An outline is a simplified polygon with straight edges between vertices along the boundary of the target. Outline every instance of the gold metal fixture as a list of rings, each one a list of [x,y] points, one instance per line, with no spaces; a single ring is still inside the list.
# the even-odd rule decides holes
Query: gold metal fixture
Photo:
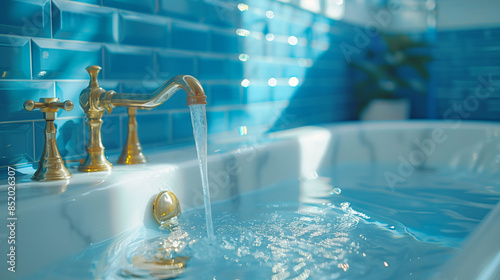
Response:
[[[86,146],[87,156],[84,162],[79,167],[80,171],[88,172],[107,171],[111,170],[112,165],[105,157],[104,152],[104,148],[101,137],[102,117],[104,115],[105,109],[101,101],[101,97],[107,92],[99,86],[97,80],[97,76],[102,67],[96,66],[89,66],[86,69],[90,76],[90,85],[80,93],[79,102],[87,118],[86,122],[90,132],[88,142]]]
[[[56,136],[57,131],[54,124],[58,110],[63,108],[66,112],[72,110],[74,106],[72,102],[68,100],[64,102],[60,102],[59,98],[40,98],[39,103],[32,100],[27,100],[24,104],[24,108],[29,111],[33,111],[34,109],[38,109],[42,112],[46,121],[45,132],[44,130],[45,138],[44,148],[38,167],[31,180],[44,181],[67,180],[72,176],[65,166],[62,158],[57,147]]]
[[[122,271],[126,274],[133,276],[142,278],[155,279],[169,279],[176,278],[183,273],[188,261],[189,261],[190,257],[178,256],[174,258],[157,258],[157,256],[162,254],[158,252],[152,257],[147,257],[143,255],[136,255],[132,257],[131,261],[133,268],[138,268],[141,273],[137,273],[138,271],[126,268],[122,268]]]
[[[142,148],[138,138],[136,117],[135,117],[137,109],[130,107],[128,109],[129,120],[128,125],[128,131],[127,140],[121,155],[117,162],[120,164],[139,164],[147,162],[146,158],[142,152]]]
[[[180,75],[170,79],[151,94],[139,94],[117,93],[114,91],[106,91],[98,86],[97,80],[97,76],[101,67],[93,65],[87,68],[91,78],[90,85],[80,93],[80,104],[87,116],[87,124],[90,130],[89,142],[87,146],[88,155],[86,161],[79,168],[80,171],[97,171],[110,170],[112,166],[104,157],[104,149],[101,139],[101,135],[102,117],[106,108],[110,113],[113,108],[121,106],[125,107],[143,109],[150,109],[160,105],[167,101],[171,96],[181,88],[187,93],[187,105],[202,104],[206,104],[206,97],[203,88],[197,79],[188,75]],[[129,123],[129,136],[127,140],[127,146],[130,146],[130,150],[124,150],[125,158],[119,163],[132,164],[145,162],[145,158],[141,158],[142,151],[137,135],[137,123],[134,116]],[[131,115],[135,115],[134,110]]]
[[[118,93],[114,91],[107,91],[104,97],[101,101],[109,113],[115,107],[123,106],[126,107],[134,107],[142,109],[150,109],[160,105],[167,101],[171,97],[180,89],[183,89],[187,94],[187,104],[188,106],[196,104],[206,104],[206,96],[200,82],[194,77],[187,75],[180,75],[170,79],[166,82],[150,95],[140,94]]]
[[[156,197],[153,203],[153,214],[154,218],[159,225],[161,225],[167,222],[172,218],[180,214],[181,212],[181,208],[178,200],[174,193],[170,191],[166,190],[159,193]]]

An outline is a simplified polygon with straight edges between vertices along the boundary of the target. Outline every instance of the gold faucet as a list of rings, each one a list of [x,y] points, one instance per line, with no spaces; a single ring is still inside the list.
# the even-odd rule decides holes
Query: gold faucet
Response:
[[[71,173],[67,170],[57,147],[56,136],[56,129],[54,123],[58,110],[63,109],[69,111],[73,109],[73,103],[68,100],[64,102],[59,102],[59,98],[41,98],[38,103],[32,100],[27,100],[24,104],[24,108],[29,111],[33,111],[35,109],[40,109],[40,111],[44,113],[44,117],[46,121],[45,132],[44,130],[45,138],[44,149],[37,169],[32,178],[32,180],[43,181],[66,180],[72,177]]]
[[[202,104],[206,104],[206,97],[203,89],[199,81],[194,77],[187,75],[180,75],[172,78],[166,82],[150,95],[141,94],[117,93],[114,91],[106,91],[100,87],[97,82],[97,76],[102,67],[95,66],[90,66],[86,69],[90,76],[90,85],[80,93],[80,104],[84,111],[87,117],[87,124],[90,130],[90,134],[87,149],[88,154],[86,159],[79,168],[80,171],[85,171],[90,172],[111,170],[112,164],[107,161],[104,155],[104,148],[102,144],[101,135],[102,117],[105,111],[111,112],[113,108],[121,106],[133,109],[128,111],[131,118],[129,122],[129,135],[121,157],[119,162],[126,164],[142,163],[146,160],[142,153],[142,149],[138,140],[137,133],[137,123],[135,120],[135,108],[142,109],[150,109],[160,105],[167,101],[171,96],[181,88],[187,93],[187,105]]]

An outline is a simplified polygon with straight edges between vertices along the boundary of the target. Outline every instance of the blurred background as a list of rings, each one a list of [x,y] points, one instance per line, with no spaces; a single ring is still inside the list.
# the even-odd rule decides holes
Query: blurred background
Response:
[[[0,166],[36,164],[43,149],[43,131],[45,123],[40,112],[26,112],[23,107],[25,100],[52,97],[74,101],[75,107],[71,112],[59,111],[57,143],[62,156],[67,160],[83,159],[87,134],[84,115],[78,103],[80,91],[88,85],[87,65],[99,65],[103,67],[99,77],[100,86],[107,90],[134,93],[150,93],[168,79],[179,74],[190,74],[200,80],[208,96],[208,130],[211,138],[248,134],[258,137],[270,131],[323,123],[362,120],[423,119],[500,121],[500,0],[261,0],[243,1],[221,0],[7,0],[0,3]],[[151,111],[138,111],[139,137],[144,148],[179,144],[193,143],[192,130],[184,93],[179,92],[170,100]],[[125,143],[128,117],[124,108],[117,108],[104,117],[102,135],[107,154],[119,153]]]

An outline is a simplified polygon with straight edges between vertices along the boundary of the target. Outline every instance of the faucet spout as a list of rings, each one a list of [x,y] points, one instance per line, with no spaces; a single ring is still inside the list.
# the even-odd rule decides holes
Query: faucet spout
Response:
[[[88,153],[86,159],[79,168],[80,171],[90,172],[111,170],[112,164],[105,158],[101,137],[101,127],[103,122],[102,117],[107,109],[109,113],[115,107],[129,107],[129,130],[126,144],[118,163],[129,164],[143,163],[147,161],[142,153],[142,148],[138,139],[137,130],[137,122],[135,118],[135,109],[150,109],[164,103],[180,89],[183,89],[187,94],[187,106],[198,104],[202,105],[207,104],[206,100],[206,96],[200,82],[194,77],[187,75],[180,75],[172,78],[166,82],[151,94],[142,94],[120,93],[113,91],[106,91],[98,85],[97,78],[101,67],[93,65],[86,68],[90,76],[90,83],[88,87],[81,92],[79,99],[82,108],[86,115],[87,121],[86,121],[90,131],[88,143],[86,148]]]
[[[103,104],[109,112],[115,107],[123,106],[128,107],[134,107],[142,109],[150,109],[160,105],[167,101],[171,97],[180,89],[183,89],[187,94],[187,105],[202,104],[207,104],[206,100],[206,96],[200,82],[195,78],[189,75],[180,75],[170,79],[151,94],[148,95],[142,94],[116,93],[115,91],[107,91],[103,99]]]

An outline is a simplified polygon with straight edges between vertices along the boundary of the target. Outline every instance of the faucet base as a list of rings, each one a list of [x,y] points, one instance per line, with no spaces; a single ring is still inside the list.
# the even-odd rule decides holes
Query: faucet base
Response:
[[[51,119],[47,119],[44,133],[45,135],[45,140],[44,147],[40,161],[37,169],[32,178],[32,180],[41,181],[49,181],[66,180],[72,177],[71,173],[65,168],[64,162],[59,152],[56,141],[56,128],[52,119],[53,116],[46,113],[46,117],[47,115]]]
[[[37,169],[34,175],[32,176],[32,180],[39,181],[47,181],[66,180],[72,177],[71,173],[66,168],[57,146],[56,135],[57,130],[54,124],[58,110],[63,109],[69,111],[73,109],[73,103],[68,100],[60,103],[58,98],[40,98],[40,102],[35,102],[32,100],[27,100],[24,104],[24,108],[29,111],[33,111],[35,109],[39,109],[43,113],[46,124],[44,131],[45,142],[41,158]]]
[[[135,117],[137,109],[130,107],[128,109],[129,118],[128,129],[128,134],[126,143],[119,159],[118,160],[118,164],[140,164],[148,162],[146,158],[142,152],[142,148],[138,138],[137,125],[136,117]]]
[[[38,168],[34,174],[31,179],[37,181],[50,181],[67,180],[71,178],[72,174],[67,170],[61,157],[52,158],[41,158]]]
[[[88,166],[90,167],[80,166],[78,169],[79,171],[84,172],[94,172],[107,171],[111,171],[112,167],[112,166],[110,162],[110,166]]]
[[[137,153],[133,153],[137,150],[130,150],[129,147],[125,147],[120,157],[117,162],[119,164],[131,165],[132,164],[142,164],[147,162],[146,158],[142,152]]]
[[[86,172],[112,171],[111,170],[113,165],[104,157],[104,153],[100,154],[94,153],[89,153],[86,159],[78,168],[79,171]]]

